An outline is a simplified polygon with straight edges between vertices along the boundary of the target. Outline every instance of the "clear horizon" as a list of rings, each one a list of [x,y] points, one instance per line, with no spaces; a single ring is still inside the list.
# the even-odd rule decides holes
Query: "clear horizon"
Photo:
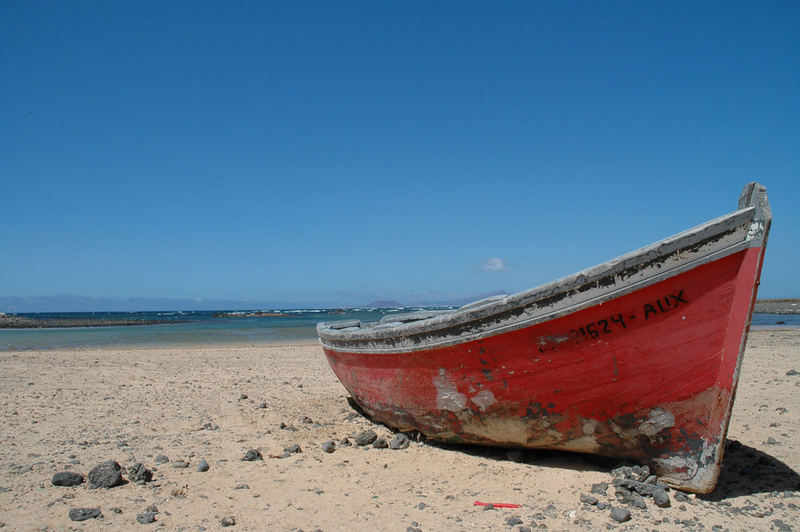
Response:
[[[7,1],[0,3],[0,124],[2,243],[0,247],[0,300],[75,294],[83,298],[256,301],[323,303],[338,306],[388,299],[402,302],[455,300],[498,291],[513,293],[577,272],[734,210],[742,185],[757,180],[766,186],[774,216],[758,298],[800,297],[796,271],[800,258],[800,31],[800,2],[572,2],[551,3],[423,2],[238,2],[39,3]]]
[[[374,302],[393,303],[379,306],[384,307],[415,307],[458,306],[498,293],[477,294],[447,299],[409,300],[399,301],[385,298],[379,299],[346,301],[342,303],[336,302],[311,302],[305,301],[253,300],[240,300],[220,299],[214,300],[158,298],[124,298],[102,297],[92,298],[65,294],[48,297],[0,297],[0,312],[9,313],[92,312],[141,312],[186,311],[251,310],[329,309],[364,308],[375,308]]]

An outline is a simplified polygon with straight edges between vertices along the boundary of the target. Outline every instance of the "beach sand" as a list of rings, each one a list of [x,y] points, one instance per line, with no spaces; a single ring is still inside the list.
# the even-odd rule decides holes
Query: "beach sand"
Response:
[[[571,530],[618,528],[625,530],[800,530],[800,373],[800,330],[760,330],[751,332],[728,436],[730,441],[719,486],[711,495],[682,497],[672,490],[670,508],[660,508],[647,498],[647,510],[628,506],[632,519],[622,525],[610,519],[610,511],[579,501],[597,483],[610,482],[614,461],[574,454],[542,451],[509,452],[493,448],[446,446],[416,441],[403,450],[340,445],[341,440],[369,429],[390,440],[391,431],[364,418],[348,404],[346,391],[331,372],[319,345],[0,352],[0,520],[8,530],[127,530],[138,527],[171,530],[220,530],[224,519],[233,518],[232,530],[463,530],[519,530],[523,527]],[[154,472],[151,483],[130,482],[113,488],[63,487],[51,485],[54,472],[75,471],[85,475],[106,459],[118,461],[127,480],[129,466],[138,461]],[[73,508],[99,508],[103,517],[75,523],[68,515]],[[484,509],[474,501],[520,504],[520,508]],[[136,518],[155,504],[155,523],[140,525]],[[251,448],[261,451],[264,460],[240,461]],[[302,452],[275,459],[291,444],[299,444]],[[616,505],[613,486],[597,499]],[[330,440],[337,442],[334,453],[325,453],[321,445]],[[207,472],[196,471],[201,459],[210,464]],[[156,456],[165,455],[171,462],[156,464]],[[181,459],[188,467],[173,467]]]

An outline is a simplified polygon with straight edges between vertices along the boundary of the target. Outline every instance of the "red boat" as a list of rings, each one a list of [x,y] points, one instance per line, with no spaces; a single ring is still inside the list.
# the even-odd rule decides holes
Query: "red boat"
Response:
[[[765,187],[751,182],[742,191],[737,210],[684,232],[573,275],[516,294],[485,299],[451,311],[425,311],[384,317],[380,322],[339,321],[318,324],[318,333],[331,368],[360,407],[372,418],[403,431],[416,429],[430,438],[450,442],[595,453],[646,463],[665,482],[684,490],[707,494],[716,485],[771,220]]]

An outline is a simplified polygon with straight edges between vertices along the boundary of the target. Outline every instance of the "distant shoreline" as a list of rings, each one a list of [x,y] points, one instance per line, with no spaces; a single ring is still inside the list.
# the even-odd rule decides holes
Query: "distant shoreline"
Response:
[[[259,311],[251,312],[235,311],[233,312],[218,312],[213,314],[213,318],[241,318],[264,317],[296,317],[296,315],[279,312]]]
[[[59,328],[98,327],[133,326],[185,323],[185,321],[175,320],[147,320],[125,319],[106,319],[60,318],[45,319],[29,318],[16,316],[0,315],[0,329],[26,329]]]
[[[94,318],[36,318],[19,316],[0,312],[0,329],[29,329],[101,327],[137,326],[186,323],[192,321],[183,319],[141,319],[119,318],[102,319]],[[754,312],[761,314],[790,315],[800,315],[800,299],[792,298],[782,298],[780,299],[760,299],[755,303]],[[286,313],[263,311],[221,311],[213,314],[213,318],[288,317],[295,317],[295,315]]]
[[[761,299],[757,301],[754,308],[754,312],[758,313],[773,314],[800,314],[800,299],[788,298],[781,299]]]

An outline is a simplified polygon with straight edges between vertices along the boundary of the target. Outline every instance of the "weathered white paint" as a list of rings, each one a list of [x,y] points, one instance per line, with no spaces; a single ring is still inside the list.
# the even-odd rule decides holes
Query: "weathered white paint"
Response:
[[[484,389],[479,392],[471,397],[471,401],[477,406],[478,406],[481,411],[485,411],[489,407],[497,402],[497,401],[493,393],[489,389]]]
[[[669,411],[658,408],[654,408],[650,412],[647,419],[640,424],[638,428],[639,432],[649,437],[655,436],[664,429],[675,426],[675,416]]]
[[[465,407],[467,399],[466,395],[458,392],[457,385],[449,379],[444,368],[440,368],[438,374],[433,378],[433,383],[437,391],[437,408],[441,410],[445,410],[458,413]]]

